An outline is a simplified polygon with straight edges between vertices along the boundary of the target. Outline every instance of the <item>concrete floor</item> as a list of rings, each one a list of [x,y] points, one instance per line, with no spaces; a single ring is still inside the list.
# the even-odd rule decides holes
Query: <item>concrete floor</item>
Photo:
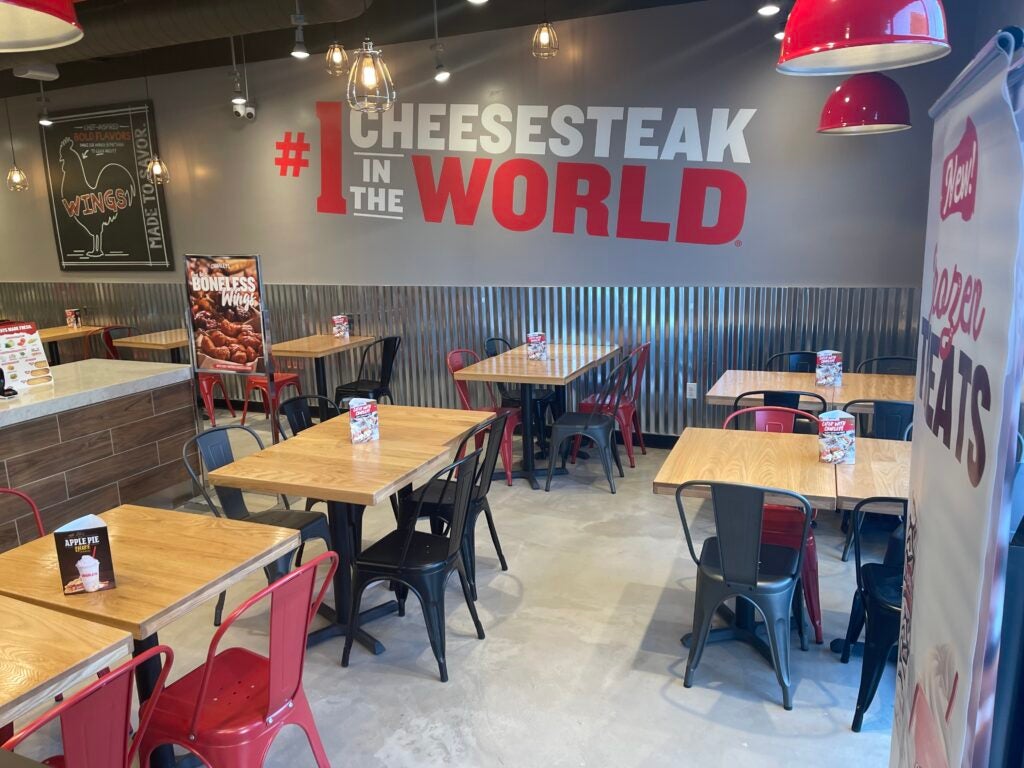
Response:
[[[695,568],[687,552],[673,498],[652,495],[651,482],[668,451],[648,450],[611,496],[595,457],[554,481],[552,492],[530,491],[524,482],[492,485],[490,499],[510,570],[501,573],[482,520],[478,533],[478,609],[488,637],[477,640],[456,578],[447,592],[447,655],[451,682],[440,683],[418,605],[411,599],[406,617],[389,616],[368,626],[388,649],[377,657],[356,644],[349,669],[340,667],[341,638],[322,644],[307,654],[305,684],[332,765],[366,768],[595,766],[720,766],[752,768],[828,763],[832,768],[888,765],[894,670],[889,668],[860,735],[849,731],[861,669],[856,659],[844,666],[828,649],[827,641],[844,633],[854,582],[853,566],[839,561],[842,541],[837,514],[823,513],[817,531],[826,644],[801,653],[795,637],[791,671],[795,682],[794,711],[784,711],[772,668],[749,647],[733,643],[708,646],[691,690],[684,688],[685,651],[678,639],[691,628]],[[212,603],[163,630],[160,640],[175,648],[174,678],[202,662],[212,631]],[[291,726],[276,741],[266,765],[296,768],[315,765],[303,734]],[[366,512],[364,538],[367,543],[394,527],[389,505]],[[240,626],[234,641],[257,649],[265,646],[265,624],[255,615]],[[229,591],[228,609],[265,584],[260,573]],[[706,536],[710,523],[707,510],[695,510],[697,533]],[[391,593],[372,587],[363,605],[372,605]],[[273,498],[253,496],[252,508],[271,505]]]

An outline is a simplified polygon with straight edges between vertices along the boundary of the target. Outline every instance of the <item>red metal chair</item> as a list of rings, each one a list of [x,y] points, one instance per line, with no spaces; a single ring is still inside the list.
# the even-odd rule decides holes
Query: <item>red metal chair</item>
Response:
[[[189,750],[212,768],[259,768],[279,731],[288,724],[298,725],[306,734],[319,768],[331,768],[301,683],[309,626],[323,599],[338,564],[338,554],[329,551],[285,575],[245,601],[223,623],[211,641],[206,662],[167,687],[154,712],[139,753],[141,765],[148,765],[152,752],[161,745],[174,744]],[[225,633],[245,612],[270,597],[269,657],[236,646],[219,652],[218,646]],[[318,565],[328,563],[327,572],[319,590],[314,590]]]
[[[117,347],[113,344],[114,338],[114,334],[122,334],[118,338],[125,336],[134,334],[137,330],[127,325],[108,325],[103,327],[100,333],[101,340],[106,359],[121,359],[120,353]]]
[[[762,543],[800,550],[804,527],[804,512],[796,508],[781,505],[765,504],[762,527]],[[814,629],[816,644],[823,644],[823,636],[816,542],[813,527],[808,529],[805,554],[801,570],[801,579],[808,616]],[[742,415],[754,414],[756,431],[792,433],[795,418],[799,416],[817,426],[818,418],[804,411],[776,406],[760,406],[736,410],[722,424],[723,429],[728,428],[730,423]]]
[[[599,411],[614,416],[622,436],[630,467],[635,468],[636,464],[633,449],[633,436],[637,438],[642,454],[646,453],[639,417],[638,402],[649,357],[650,342],[637,346],[631,353],[632,377],[627,391],[620,401],[617,411],[613,414],[609,403],[598,403],[598,394],[592,394],[580,402],[576,410],[581,413],[591,413]],[[575,464],[582,438],[577,436],[572,450],[571,463]]]
[[[501,407],[490,382],[485,382],[490,404],[483,406],[475,406],[472,402],[468,381],[454,379],[455,372],[480,361],[480,357],[475,351],[467,349],[457,349],[449,352],[446,357],[447,367],[453,378],[462,408],[466,410],[476,410],[508,415],[500,445],[500,452],[507,484],[512,485],[513,446],[514,432],[521,421],[521,410],[516,408]],[[476,448],[480,448],[483,443],[482,435],[477,438]]]
[[[32,498],[23,492],[10,488],[0,487],[0,494],[5,494],[17,497],[24,501],[30,508],[32,512],[39,538],[45,536],[45,530],[41,516],[40,510]]]
[[[130,768],[141,743],[145,738],[153,714],[161,699],[165,681],[173,662],[173,652],[168,646],[159,645],[135,657],[70,697],[23,729],[3,745],[3,750],[12,751],[27,738],[54,720],[59,718],[64,754],[48,758],[43,764],[57,768]],[[165,657],[151,697],[140,707],[138,726],[132,736],[130,717],[133,703],[134,679],[133,672],[141,665],[162,653]]]
[[[215,418],[214,389],[219,386],[223,394],[226,405],[233,418],[235,414],[231,400],[228,394],[221,374],[204,372],[199,372],[198,377],[200,395],[208,417],[212,426],[216,427]]]
[[[299,395],[303,395],[300,380],[298,373],[274,373],[275,394],[273,403],[269,403],[269,396],[268,381],[266,375],[252,375],[246,377],[246,383],[242,416],[240,424],[244,426],[251,395],[254,391],[259,391],[263,400],[264,410],[268,419],[272,412],[276,413],[280,400],[281,391],[286,387],[293,386]]]

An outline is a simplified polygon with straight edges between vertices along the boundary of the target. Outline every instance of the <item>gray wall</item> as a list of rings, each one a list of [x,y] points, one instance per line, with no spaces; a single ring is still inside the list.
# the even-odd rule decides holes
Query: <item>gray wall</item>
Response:
[[[745,224],[737,242],[707,246],[553,233],[550,205],[542,225],[529,232],[512,232],[495,223],[488,184],[474,227],[424,222],[407,155],[394,161],[392,186],[405,187],[405,219],[387,221],[315,212],[320,172],[316,102],[343,100],[342,84],[323,73],[319,56],[301,63],[287,58],[250,67],[251,89],[259,104],[259,119],[247,125],[229,115],[230,80],[224,68],[151,78],[158,137],[173,174],[167,200],[174,252],[254,252],[264,254],[269,283],[368,285],[688,285],[917,286],[921,273],[931,129],[926,111],[973,48],[973,17],[960,25],[951,11],[951,30],[958,56],[894,73],[910,98],[915,129],[881,137],[823,137],[814,133],[820,109],[836,78],[788,78],[773,71],[777,48],[769,24],[753,16],[745,2],[707,2],[558,23],[562,49],[557,59],[539,63],[528,54],[530,30],[521,28],[445,40],[446,60],[455,73],[446,87],[434,84],[428,43],[391,46],[385,51],[407,109],[426,103],[509,104],[662,107],[666,116],[652,139],[659,144],[677,107],[695,107],[705,148],[713,109],[756,109],[745,133],[750,162],[725,154],[723,162],[622,159],[623,125],[613,131],[610,156],[600,160],[617,183],[623,163],[647,165],[646,216],[674,221],[683,167],[722,169],[740,174],[749,189]],[[58,270],[34,116],[34,99],[11,99],[19,157],[34,186],[27,194],[0,193],[0,281],[180,281],[180,274],[62,273]],[[52,109],[114,103],[144,95],[141,80],[52,92]],[[274,146],[285,130],[304,131],[311,140],[310,165],[299,178],[281,177],[273,163]],[[345,185],[358,183],[356,157],[346,129],[344,143]],[[460,157],[468,176],[471,153],[414,152],[430,156],[436,168],[444,155]],[[533,158],[553,176],[558,158],[549,154]],[[592,160],[590,131],[575,162]],[[514,154],[493,156],[493,168]],[[609,199],[614,230],[616,192]]]

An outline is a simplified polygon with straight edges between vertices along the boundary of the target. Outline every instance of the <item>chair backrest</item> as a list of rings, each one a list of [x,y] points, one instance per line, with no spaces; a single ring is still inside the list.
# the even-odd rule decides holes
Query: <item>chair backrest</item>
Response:
[[[871,497],[863,500],[856,504],[852,512],[850,523],[853,527],[852,531],[854,548],[856,577],[858,590],[864,592],[864,584],[862,573],[863,560],[862,556],[861,529],[864,516],[869,507],[880,505],[893,506],[898,506],[902,508],[901,520],[905,523],[907,511],[907,500],[899,497]]]
[[[710,490],[720,561],[724,579],[730,586],[751,589],[756,587],[759,575],[763,518],[766,495],[791,499],[786,505],[804,513],[804,528],[799,552],[793,571],[788,575],[795,579],[800,572],[806,539],[813,515],[811,505],[802,495],[786,490],[747,485],[698,481],[691,481],[679,486],[676,495],[677,506],[689,550],[695,562],[699,563],[686,517],[683,500],[686,491],[691,489]]]
[[[901,375],[916,375],[917,363],[916,358],[907,356],[879,356],[866,359],[858,365],[855,372],[860,373],[871,373]]]
[[[803,350],[805,351],[788,351],[771,355],[765,365],[765,370],[774,370],[776,365],[783,372],[814,372],[817,365],[817,351]]]
[[[729,415],[723,423],[722,428],[727,429],[731,423],[735,422],[737,430],[739,426],[739,416],[749,414],[755,415],[755,431],[764,432],[790,433],[794,431],[795,421],[797,417],[807,420],[817,425],[819,421],[818,417],[796,409],[773,406],[758,406],[738,410]]]
[[[25,503],[29,507],[33,517],[37,532],[39,537],[45,536],[45,530],[41,516],[40,510],[32,498],[27,494],[23,492],[12,488],[0,487],[0,494],[13,496]],[[9,516],[11,521],[23,515],[17,514],[13,514]],[[8,516],[4,515],[1,521],[5,522]],[[0,511],[6,505],[0,503]]]
[[[456,455],[460,457],[464,455],[470,440],[474,441],[479,450],[483,440],[486,436],[486,447],[478,465],[472,498],[473,503],[481,502],[488,494],[496,465],[502,439],[509,413],[502,413],[475,428],[461,443]]]
[[[820,413],[828,410],[828,404],[824,397],[817,393],[811,392],[766,390],[751,390],[739,394],[734,400],[733,407],[734,411],[746,408],[741,404],[746,400],[761,397],[764,406],[768,407],[789,409],[801,412],[801,420],[809,419],[812,415],[810,411],[805,410],[800,404],[810,400],[815,401]]]
[[[135,334],[135,329],[129,326],[121,325],[107,325],[102,328],[101,335],[101,340],[104,348],[104,352],[107,359],[121,359],[118,348],[113,343],[114,338],[121,338]]]
[[[2,746],[3,750],[12,751],[27,738],[54,720],[59,718],[64,759],[59,764],[67,768],[130,768],[154,710],[164,690],[164,684],[173,662],[173,651],[165,645],[157,645],[101,677],[66,699],[27,726]],[[134,672],[140,666],[161,655],[164,659],[151,696],[140,708],[138,726],[131,737],[131,716],[134,688]]]
[[[610,414],[616,413],[630,383],[632,370],[632,356],[627,356],[618,362],[609,373],[598,395],[597,402],[602,406],[590,412],[585,423],[589,425],[592,421]]]
[[[480,357],[473,349],[460,348],[448,352],[446,356],[446,364],[455,384],[462,409],[475,410],[469,388],[469,382],[455,379],[454,373],[480,361]],[[493,389],[489,382],[485,382],[486,389],[490,400],[490,407],[497,408],[499,404],[495,397]]]
[[[388,336],[378,339],[364,348],[362,355],[357,379],[371,379],[377,382],[381,388],[385,388],[389,386],[393,374],[394,366],[401,340],[401,336]],[[375,359],[379,357],[376,375],[371,375],[366,372],[372,355]]]
[[[446,556],[450,561],[459,552],[466,527],[466,521],[473,494],[481,451],[476,450],[439,471],[419,490],[419,499],[411,514],[404,515],[399,522],[399,529],[405,533],[398,566],[404,566],[415,531],[416,523],[420,516],[425,498],[425,490],[439,480],[443,480],[447,483],[455,480],[455,493],[451,519],[447,534],[449,538]]]
[[[493,357],[504,353],[512,349],[511,343],[506,339],[502,337],[490,337],[485,342],[484,349],[487,357]],[[504,398],[517,400],[521,398],[521,393],[520,388],[516,385],[509,385],[498,381],[496,385],[500,395]]]
[[[230,441],[231,434],[249,433],[260,451],[265,447],[258,435],[250,428],[238,425],[232,425],[213,428],[200,433],[186,441],[182,449],[183,462],[194,483],[199,486],[201,492],[214,514],[232,519],[243,520],[250,516],[241,489],[215,486],[214,490],[220,502],[220,511],[214,503],[208,492],[206,487],[189,461],[189,455],[197,450],[203,464],[209,472],[231,463],[235,460]]]
[[[278,412],[285,416],[293,436],[313,426],[319,421],[314,421],[314,410],[309,406],[312,402],[316,407],[316,416],[318,417],[321,404],[326,408],[328,419],[339,416],[341,412],[337,404],[329,398],[318,395],[301,395],[289,399],[281,403],[278,407]]]
[[[649,359],[651,343],[647,342],[634,348],[631,353],[632,374],[627,391],[624,395],[623,400],[635,406],[641,393],[646,369]]]
[[[871,406],[871,412],[858,414],[858,430],[861,436],[877,439],[898,440],[905,440],[908,426],[913,425],[913,403],[907,402],[864,399],[858,399],[848,402],[843,406],[843,410],[852,413],[851,408],[855,406],[867,405]]]
[[[270,597],[269,659],[268,680],[264,682],[267,693],[265,721],[275,716],[294,699],[301,686],[308,631],[313,618],[317,612],[338,566],[338,555],[330,550],[296,568],[247,599],[224,620],[211,641],[189,731],[190,736],[203,729],[202,712],[207,700],[207,692],[221,639],[236,621],[253,607]],[[315,590],[318,565],[327,563],[327,570],[319,589]],[[254,681],[254,688],[263,688],[259,681]]]

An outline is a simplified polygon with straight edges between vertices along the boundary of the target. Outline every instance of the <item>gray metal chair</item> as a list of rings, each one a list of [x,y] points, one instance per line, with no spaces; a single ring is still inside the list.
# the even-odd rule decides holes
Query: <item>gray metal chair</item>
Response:
[[[797,372],[806,373],[815,371],[817,363],[817,352],[809,350],[791,351],[773,354],[769,357],[765,365],[765,371],[773,371],[778,363],[779,370],[786,372]]]
[[[869,358],[861,362],[856,369],[856,373],[868,373],[902,375],[916,375],[917,359],[913,357],[903,356],[895,356],[889,355]]]
[[[750,602],[763,616],[773,665],[782,691],[785,710],[792,710],[792,688],[790,674],[791,613],[796,609],[802,649],[807,647],[799,590],[804,545],[797,549],[761,543],[765,495],[787,498],[786,505],[803,510],[805,517],[802,543],[806,540],[813,513],[810,503],[802,495],[785,490],[737,484],[691,481],[679,486],[676,495],[677,507],[690,554],[698,567],[691,646],[684,679],[684,687],[690,687],[708,639],[713,618],[720,605],[733,598]],[[695,488],[710,490],[716,533],[704,541],[698,557],[684,510],[683,498],[686,491]]]

